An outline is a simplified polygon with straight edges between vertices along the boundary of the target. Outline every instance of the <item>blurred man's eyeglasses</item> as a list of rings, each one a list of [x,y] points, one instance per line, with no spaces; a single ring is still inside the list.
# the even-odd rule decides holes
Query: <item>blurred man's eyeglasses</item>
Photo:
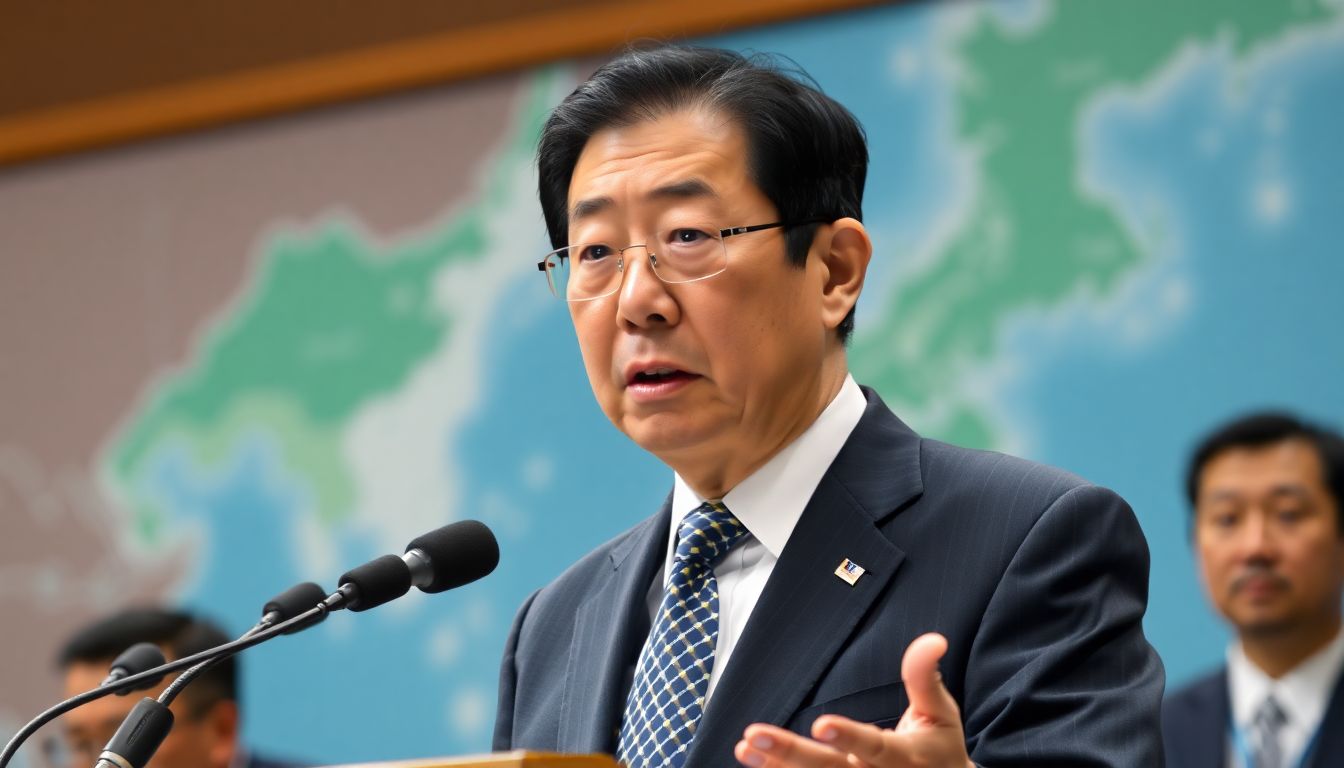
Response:
[[[728,257],[725,238],[773,228],[786,228],[825,222],[821,218],[798,222],[779,222],[707,231],[685,227],[673,228],[658,232],[653,242],[617,248],[607,243],[586,243],[573,245],[550,252],[536,265],[546,276],[551,293],[558,298],[571,302],[589,301],[611,295],[619,290],[624,270],[626,252],[642,248],[656,276],[665,283],[674,284],[694,282],[714,277],[727,269]]]

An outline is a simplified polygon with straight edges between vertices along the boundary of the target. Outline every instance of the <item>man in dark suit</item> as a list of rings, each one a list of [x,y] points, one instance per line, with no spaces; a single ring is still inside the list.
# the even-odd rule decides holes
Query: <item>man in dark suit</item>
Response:
[[[848,374],[845,346],[873,247],[859,218],[868,156],[862,130],[844,107],[766,62],[715,50],[669,47],[628,54],[600,69],[557,108],[543,130],[538,156],[542,208],[555,250],[539,264],[558,298],[567,301],[592,389],[603,411],[619,429],[674,470],[673,491],[661,512],[593,552],[527,601],[517,616],[503,662],[495,747],[613,753],[631,766],[813,765],[1036,766],[1154,766],[1162,761],[1157,727],[1163,670],[1141,630],[1147,590],[1147,547],[1131,511],[1116,495],[1056,469],[921,439]]]
[[[1344,766],[1344,635],[1341,630],[1341,602],[1344,598],[1344,528],[1340,518],[1344,487],[1344,437],[1286,414],[1260,413],[1240,418],[1214,431],[1196,450],[1187,475],[1187,491],[1193,509],[1192,534],[1204,583],[1212,603],[1234,628],[1238,640],[1228,649],[1226,666],[1172,693],[1164,703],[1163,720],[1168,765],[1177,768],[1272,768]]]
[[[202,673],[173,701],[174,726],[152,758],[153,768],[286,768],[295,764],[262,759],[248,752],[239,741],[241,726],[237,692],[237,661],[231,656]],[[184,612],[153,608],[127,609],[94,622],[73,634],[57,656],[67,698],[100,686],[113,660],[128,647],[145,641],[159,646],[169,660],[190,656],[232,640],[213,624]],[[43,744],[49,763],[59,768],[91,766],[137,701],[146,696],[157,697],[175,676],[171,676],[150,690],[127,696],[108,696],[76,709],[60,718],[58,735]]]

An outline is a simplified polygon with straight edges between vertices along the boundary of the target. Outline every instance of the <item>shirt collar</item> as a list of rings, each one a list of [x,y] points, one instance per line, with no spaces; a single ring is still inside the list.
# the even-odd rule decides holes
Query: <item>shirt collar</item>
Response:
[[[1247,657],[1240,642],[1233,645],[1228,650],[1229,693],[1234,721],[1239,728],[1249,729],[1256,712],[1267,696],[1272,694],[1290,721],[1309,731],[1323,718],[1331,694],[1344,664],[1344,631],[1339,631],[1331,642],[1278,679],[1270,678]]]
[[[779,557],[798,520],[824,474],[861,418],[867,405],[863,392],[851,376],[847,375],[841,389],[819,416],[803,433],[725,495],[722,502],[773,557]],[[703,502],[678,473],[674,480],[670,547],[674,547],[680,521]]]

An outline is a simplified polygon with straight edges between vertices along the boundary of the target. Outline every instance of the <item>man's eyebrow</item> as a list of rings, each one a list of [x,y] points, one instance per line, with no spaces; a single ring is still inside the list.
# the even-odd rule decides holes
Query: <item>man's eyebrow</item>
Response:
[[[1214,489],[1203,493],[1200,497],[1202,501],[1210,503],[1225,501],[1236,501],[1241,499],[1242,495],[1240,491],[1229,489]]]
[[[589,198],[576,202],[569,212],[569,220],[572,222],[577,221],[583,218],[593,216],[614,205],[612,198],[603,196],[605,197]]]
[[[720,197],[707,183],[698,179],[688,179],[659,186],[647,193],[646,199],[684,199],[704,197],[716,198]],[[611,197],[603,196],[580,200],[573,205],[569,213],[569,220],[573,222],[598,214],[614,205],[614,201]]]
[[[677,199],[704,197],[718,198],[717,194],[707,183],[698,179],[689,179],[657,187],[646,196],[650,199],[670,198]]]
[[[1311,495],[1308,489],[1303,485],[1296,483],[1278,483],[1270,488],[1267,495],[1272,498],[1288,497],[1290,498],[1309,499]],[[1245,497],[1240,490],[1226,489],[1215,489],[1208,492],[1204,497],[1207,502],[1232,501],[1239,501]]]
[[[1272,497],[1285,497],[1303,499],[1309,499],[1311,495],[1308,489],[1302,484],[1288,482],[1277,484],[1272,487],[1269,494]]]

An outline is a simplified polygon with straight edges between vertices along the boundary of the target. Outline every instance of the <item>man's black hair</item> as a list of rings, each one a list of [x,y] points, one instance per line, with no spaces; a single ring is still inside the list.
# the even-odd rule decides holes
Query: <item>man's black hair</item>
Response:
[[[643,50],[631,50],[597,70],[552,112],[542,131],[538,149],[539,195],[552,247],[568,246],[567,200],[574,167],[589,138],[600,130],[634,124],[686,108],[707,108],[734,118],[745,132],[752,178],[778,211],[780,220],[791,223],[819,219],[860,218],[868,160],[866,137],[857,120],[847,109],[826,95],[797,68],[786,69],[770,58],[759,54],[748,57],[726,50],[686,46],[665,46]],[[785,235],[788,261],[800,269],[805,263],[817,225],[792,226]],[[853,310],[836,329],[843,342],[853,333]],[[762,222],[724,222],[723,226],[743,226]]]
[[[1210,460],[1227,450],[1237,448],[1259,448],[1292,439],[1305,440],[1313,445],[1320,459],[1324,482],[1334,501],[1340,534],[1344,535],[1344,471],[1344,438],[1338,433],[1284,412],[1267,411],[1245,415],[1221,426],[1203,439],[1194,452],[1186,476],[1186,490],[1192,511],[1197,501],[1201,473]]]
[[[153,608],[131,608],[101,619],[79,630],[66,641],[57,658],[58,667],[64,669],[75,663],[109,663],[122,652],[136,643],[149,642],[159,646],[170,660],[183,658],[230,641],[220,628],[210,622],[185,612]],[[199,709],[220,700],[237,700],[237,668],[233,658],[228,658],[204,671],[184,692]]]

